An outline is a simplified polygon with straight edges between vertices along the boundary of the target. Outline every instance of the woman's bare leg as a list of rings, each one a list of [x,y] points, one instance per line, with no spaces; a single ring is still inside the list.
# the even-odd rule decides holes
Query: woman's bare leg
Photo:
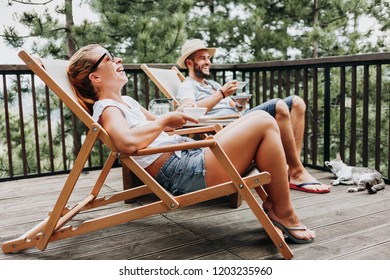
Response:
[[[300,225],[300,221],[292,205],[289,191],[287,171],[281,166],[286,166],[286,162],[281,141],[279,130],[275,121],[269,114],[261,111],[256,111],[242,117],[219,132],[215,137],[233,164],[242,175],[254,159],[259,170],[268,171],[271,175],[271,183],[264,187],[269,197],[263,204],[264,209],[268,211],[270,218],[281,223],[285,226],[296,226]],[[206,182],[208,186],[228,181],[230,180],[224,169],[219,165],[218,161],[209,149],[206,149],[205,155],[206,173]],[[302,231],[290,232],[299,239],[309,239],[314,237],[314,233],[308,230]]]

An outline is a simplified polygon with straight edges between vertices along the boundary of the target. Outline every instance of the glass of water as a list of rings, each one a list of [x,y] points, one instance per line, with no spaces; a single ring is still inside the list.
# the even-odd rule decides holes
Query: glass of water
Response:
[[[148,106],[148,110],[153,114],[157,116],[163,115],[174,110],[174,104],[172,99],[163,98],[160,98],[156,99],[152,99],[149,104]]]

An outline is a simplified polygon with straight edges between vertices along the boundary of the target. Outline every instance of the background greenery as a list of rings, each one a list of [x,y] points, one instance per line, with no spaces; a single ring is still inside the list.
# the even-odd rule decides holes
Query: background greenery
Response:
[[[121,54],[127,63],[148,63],[152,62],[175,63],[179,55],[182,44],[188,38],[201,38],[210,46],[221,48],[215,62],[243,62],[285,59],[294,59],[386,51],[390,48],[385,42],[390,30],[390,2],[386,0],[249,0],[209,0],[205,1],[185,0],[92,0],[82,1],[83,5],[89,5],[91,9],[99,18],[98,23],[86,20],[75,26],[73,18],[72,0],[57,1],[60,5],[55,9],[55,13],[49,10],[41,14],[34,12],[20,12],[15,21],[27,27],[29,34],[22,37],[16,30],[15,23],[5,28],[4,40],[15,48],[22,47],[27,38],[35,38],[32,51],[43,57],[68,58],[80,47],[93,42],[100,43]],[[362,17],[375,18],[382,34],[372,43],[367,40],[375,31],[371,28],[364,32],[358,28]],[[10,5],[16,2],[40,2],[32,0],[8,0]],[[53,2],[49,0],[44,3]]]
[[[99,17],[98,21],[85,20],[76,25],[73,20],[73,0],[64,0],[57,6],[54,13],[47,9],[44,13],[28,12],[21,12],[16,15],[16,22],[6,27],[3,37],[6,43],[16,48],[24,47],[29,39],[29,51],[38,56],[67,59],[80,47],[90,43],[100,43],[123,58],[126,63],[175,63],[180,54],[180,48],[187,38],[201,38],[209,46],[220,48],[214,59],[214,63],[242,63],[272,60],[284,60],[310,58],[389,51],[388,39],[390,30],[390,2],[386,0],[273,0],[253,1],[237,0],[233,1],[223,0],[196,1],[192,0],[112,0],[83,0],[81,5],[89,5],[93,13]],[[37,88],[36,99],[38,106],[38,117],[41,167],[36,160],[34,137],[26,138],[26,155],[22,153],[20,142],[20,117],[17,109],[19,98],[31,103],[31,77],[22,82],[21,96],[18,95],[17,83],[8,82],[7,96],[10,109],[10,122],[15,174],[23,174],[21,158],[27,158],[29,172],[36,172],[39,168],[46,170],[70,168],[75,150],[72,132],[74,124],[70,111],[64,110],[65,122],[63,132],[59,123],[53,125],[53,130],[49,132],[47,120],[50,115],[58,115],[60,111],[60,101],[51,98],[49,110],[45,106],[47,94],[43,85]],[[388,67],[383,70],[382,103],[381,153],[384,160],[379,169],[386,170],[388,150],[390,91],[390,71]],[[332,138],[331,155],[334,156],[339,150],[339,139],[340,129],[337,93],[340,87],[337,72],[332,77],[332,113],[331,134]],[[374,30],[368,29],[363,32],[358,28],[362,17],[376,18],[381,34],[374,36],[376,40],[367,40],[374,35]],[[5,132],[4,105],[0,110],[0,148],[7,145]],[[33,133],[33,114],[27,109],[24,113],[24,134]],[[3,151],[0,155],[0,176],[9,176],[8,155]],[[375,149],[375,125],[370,127],[370,167]],[[60,138],[63,134],[67,135],[66,150],[68,161],[64,163],[60,159],[62,150]],[[362,115],[361,106],[363,82],[360,78],[358,87],[358,117]],[[375,122],[375,99],[373,95],[370,99],[370,124]],[[8,0],[10,5],[23,2],[29,5],[38,2],[33,0]],[[19,34],[16,27],[19,23],[28,29],[28,36]],[[357,131],[358,140],[362,138],[362,118],[358,118]],[[324,93],[321,87],[318,93],[319,105],[321,109]],[[53,138],[55,144],[53,151],[46,145],[49,137]],[[370,75],[370,92],[374,92],[375,77]],[[0,90],[0,104],[4,102],[4,91]],[[350,126],[350,117],[346,115],[346,127]],[[356,162],[361,164],[361,156],[358,152]],[[91,160],[99,160],[96,152]],[[321,164],[323,160],[320,154],[317,163]],[[84,128],[78,124],[77,130],[81,132]],[[308,111],[314,100],[310,99],[308,106]],[[323,128],[323,123],[318,123],[319,128]],[[361,140],[357,144],[360,152]],[[49,161],[54,157],[54,163]],[[348,130],[346,137],[350,137]]]

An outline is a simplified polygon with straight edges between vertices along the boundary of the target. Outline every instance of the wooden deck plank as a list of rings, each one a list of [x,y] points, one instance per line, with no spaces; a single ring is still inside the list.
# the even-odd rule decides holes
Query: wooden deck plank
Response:
[[[390,240],[389,239],[385,240],[384,240],[376,245],[366,248],[362,248],[362,249],[352,253],[335,258],[337,261],[337,259],[360,260],[389,260]]]
[[[220,251],[222,252],[218,252],[211,254],[198,258],[196,259],[201,260],[240,260],[242,259],[235,255],[230,252],[226,251]]]
[[[379,244],[390,240],[386,236],[390,230],[390,223],[384,224],[383,226],[383,219],[378,219],[378,224],[375,226],[371,226],[364,229],[355,225],[363,220],[352,221],[349,223],[342,223],[337,225],[338,229],[341,227],[345,229],[340,235],[334,235],[331,239],[311,245],[309,250],[304,252],[300,249],[296,259],[307,259],[309,256],[307,252],[316,252],[313,258],[313,254],[309,254],[312,259],[323,259],[323,260],[340,258],[345,259],[350,259],[350,255],[368,248],[377,246]],[[387,243],[387,255],[385,259],[390,259],[390,243]],[[330,227],[326,231],[338,231]],[[376,254],[370,257],[373,259],[378,259]]]
[[[135,231],[133,229],[126,231],[127,226],[117,226],[108,231],[91,233],[93,236],[88,239],[84,237],[74,237],[72,243],[69,239],[64,242],[58,242],[54,248],[54,243],[50,244],[48,248],[44,251],[30,250],[26,251],[29,259],[53,259],[57,260],[72,259],[78,260],[85,259],[109,259],[113,260],[126,259],[130,259],[154,252],[159,251],[163,251],[182,243],[186,244],[200,239],[188,232],[173,224],[169,225],[158,223],[154,227]]]
[[[44,252],[32,248],[18,253],[10,254],[0,253],[0,259],[14,260],[35,259],[138,259],[142,260],[155,259],[199,259],[203,260],[214,259],[281,259],[281,256],[244,201],[239,209],[230,209],[228,197],[208,201],[171,212],[120,225],[83,235],[51,243]],[[302,245],[290,244],[295,255],[294,259],[302,260],[317,259],[390,259],[390,240],[386,237],[390,227],[390,193],[386,191],[370,196],[366,192],[356,193],[347,193],[347,186],[335,186],[329,194],[312,194],[291,190],[291,196],[295,207],[303,222],[308,226],[316,230],[317,237],[314,243]],[[5,182],[0,185],[0,243],[19,236],[45,217],[55,202],[67,175]],[[77,216],[76,223],[88,218],[126,209],[155,200],[155,196],[146,196],[136,200],[133,204],[116,203],[98,211],[92,210]],[[81,175],[70,202],[78,201],[88,193],[97,177],[98,172],[94,171]],[[106,194],[122,190],[121,168],[115,168],[101,190]],[[329,184],[332,177],[331,173],[314,170],[308,170],[321,182]]]
[[[209,254],[213,254],[217,252],[220,253],[221,249],[212,243],[206,240],[202,240],[197,242],[189,243],[179,246],[173,247],[167,250],[162,250],[155,253],[145,255],[135,259],[146,260],[177,260],[196,259],[204,257]]]
[[[171,227],[169,227],[165,224],[157,228],[143,232],[139,232],[128,238],[132,241],[126,243],[122,240],[118,240],[118,244],[116,246],[106,247],[105,245],[105,250],[100,252],[92,252],[88,255],[88,259],[109,259],[114,260],[143,258],[141,257],[155,254],[162,255],[167,251],[173,248],[181,247],[190,243],[199,242],[200,238],[192,233],[178,226],[171,225]],[[84,254],[76,259],[85,259]],[[152,237],[148,236],[152,235]]]

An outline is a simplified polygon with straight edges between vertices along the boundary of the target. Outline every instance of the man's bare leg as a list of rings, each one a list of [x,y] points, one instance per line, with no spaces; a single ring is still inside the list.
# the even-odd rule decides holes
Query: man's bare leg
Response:
[[[305,183],[314,183],[312,184],[308,184],[298,188],[304,191],[322,192],[329,191],[330,187],[325,185],[319,184],[317,180],[307,172],[300,159],[300,153],[303,139],[304,121],[303,117],[298,119],[300,112],[291,112],[295,120],[294,127],[296,127],[297,131],[293,131],[292,120],[292,116],[290,118],[290,113],[288,108],[284,101],[280,100],[276,104],[276,111],[275,118],[279,127],[282,141],[288,166],[288,170],[290,183],[296,186]],[[294,134],[297,134],[298,141],[296,141]],[[293,104],[293,110],[295,109]]]
[[[296,146],[296,150],[299,158],[300,158],[302,149],[304,133],[305,125],[305,117],[306,105],[303,99],[295,95],[292,102],[292,106],[290,114],[290,121],[293,132],[294,137]]]

